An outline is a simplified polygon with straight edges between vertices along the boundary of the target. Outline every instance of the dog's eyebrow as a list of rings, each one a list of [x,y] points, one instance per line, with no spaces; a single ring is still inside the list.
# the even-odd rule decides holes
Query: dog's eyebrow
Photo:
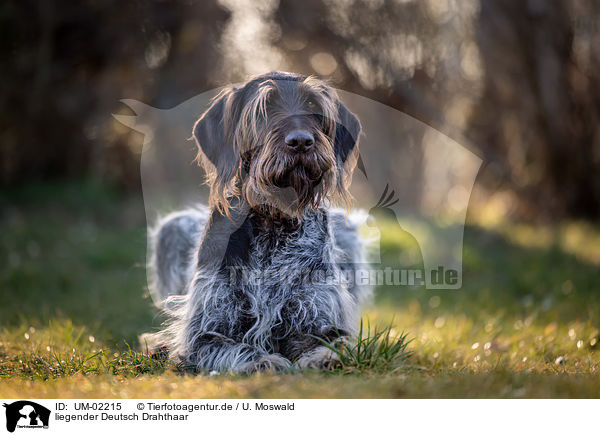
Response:
[[[308,83],[305,81],[299,83],[299,87],[302,92],[308,96],[316,96],[314,95],[318,93],[318,86],[315,86],[315,83]]]
[[[325,91],[327,93],[331,89],[329,85],[324,81],[313,76],[308,76],[306,79],[300,82],[300,86],[312,92],[317,92],[317,93]]]
[[[322,106],[326,106],[328,102],[336,99],[335,97],[336,95],[332,88],[326,83],[311,76],[301,82],[299,82],[299,86],[302,92],[310,98],[312,98]]]
[[[271,79],[259,83],[259,88],[270,87],[270,88],[275,90],[279,90],[278,86],[275,80]]]

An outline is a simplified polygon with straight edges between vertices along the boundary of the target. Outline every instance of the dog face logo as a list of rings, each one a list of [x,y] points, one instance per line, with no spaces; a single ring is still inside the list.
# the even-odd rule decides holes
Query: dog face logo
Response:
[[[4,404],[6,417],[6,427],[9,432],[14,432],[16,428],[48,428],[50,415],[51,411],[43,406],[31,401],[21,400],[23,401],[17,401],[10,404]]]

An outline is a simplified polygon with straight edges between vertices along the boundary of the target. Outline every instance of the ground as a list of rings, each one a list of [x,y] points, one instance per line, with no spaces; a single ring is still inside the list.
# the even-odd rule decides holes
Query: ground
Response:
[[[66,398],[71,397],[121,398],[312,397],[600,397],[600,227],[583,222],[542,225],[515,224],[484,214],[470,214],[465,232],[463,289],[438,291],[387,287],[377,288],[375,300],[363,315],[365,334],[368,326],[390,334],[387,348],[378,339],[367,343],[374,351],[353,359],[337,370],[244,376],[188,374],[171,364],[153,360],[137,347],[137,336],[160,326],[161,320],[152,305],[145,282],[145,220],[140,195],[124,195],[89,182],[30,186],[0,194],[0,397]],[[382,224],[384,258],[405,257],[415,246],[391,225]],[[405,332],[409,340],[397,340]]]

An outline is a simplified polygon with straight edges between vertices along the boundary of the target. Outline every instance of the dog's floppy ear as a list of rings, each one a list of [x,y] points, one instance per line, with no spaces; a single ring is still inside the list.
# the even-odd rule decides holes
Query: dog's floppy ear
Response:
[[[338,104],[338,110],[336,124],[336,132],[334,144],[334,151],[337,157],[342,163],[346,163],[348,157],[352,155],[357,146],[360,134],[362,129],[358,118],[340,101]]]
[[[334,142],[334,151],[338,164],[337,191],[339,196],[346,205],[347,210],[350,211],[351,199],[349,188],[353,170],[359,160],[358,145],[359,137],[362,129],[358,118],[340,101],[338,101],[337,117],[336,122],[336,130]]]
[[[193,134],[199,149],[198,156],[204,167],[211,188],[210,199],[214,205],[227,212],[229,196],[236,194],[235,187],[235,179],[240,163],[239,153],[235,145],[235,131],[239,117],[239,98],[234,88],[226,88],[217,95],[209,108],[205,111],[194,125]]]

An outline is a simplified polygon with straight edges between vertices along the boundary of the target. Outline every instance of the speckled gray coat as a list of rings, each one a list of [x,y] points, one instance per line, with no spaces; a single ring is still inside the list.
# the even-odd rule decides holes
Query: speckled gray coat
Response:
[[[198,250],[209,215],[209,208],[199,207],[168,215],[158,223],[153,236],[154,253],[152,263],[155,290],[163,299],[163,307],[171,319],[167,328],[158,333],[145,335],[142,339],[154,349],[161,348],[197,370],[247,372],[269,368],[280,370],[293,366],[308,367],[325,367],[335,356],[321,345],[321,340],[332,341],[356,331],[361,305],[368,297],[371,290],[369,286],[356,283],[354,272],[365,265],[362,242],[357,233],[354,216],[337,209],[308,211],[302,220],[290,225],[265,220],[258,214],[250,212],[238,230],[230,236],[225,256],[218,267],[198,264]]]

